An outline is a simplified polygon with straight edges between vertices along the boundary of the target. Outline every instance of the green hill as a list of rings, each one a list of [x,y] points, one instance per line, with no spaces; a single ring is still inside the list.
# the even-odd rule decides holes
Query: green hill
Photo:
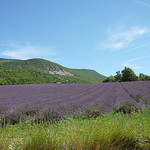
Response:
[[[103,81],[106,77],[100,74],[93,70],[85,69],[71,69],[64,67],[60,65],[47,60],[41,59],[34,59],[24,60],[8,59],[4,59],[0,58],[0,85],[15,84],[29,84],[48,83],[98,83]]]

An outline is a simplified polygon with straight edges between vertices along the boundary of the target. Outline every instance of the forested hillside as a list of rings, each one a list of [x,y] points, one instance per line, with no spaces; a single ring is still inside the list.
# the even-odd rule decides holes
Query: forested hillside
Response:
[[[0,85],[22,84],[29,84],[48,83],[98,83],[103,81],[106,77],[100,74],[93,70],[83,69],[71,69],[67,68],[55,63],[51,62],[47,60],[41,59],[18,60],[13,59],[0,59]]]

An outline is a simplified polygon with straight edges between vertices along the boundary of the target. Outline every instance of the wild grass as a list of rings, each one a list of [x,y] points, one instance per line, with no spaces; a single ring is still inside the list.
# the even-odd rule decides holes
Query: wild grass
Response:
[[[143,113],[137,112],[129,115],[120,113],[112,114],[106,114],[102,116],[95,118],[84,119],[78,118],[71,118],[54,123],[44,124],[41,121],[41,124],[33,124],[32,120],[28,120],[24,123],[20,122],[19,124],[11,125],[7,125],[0,129],[0,149],[23,150],[146,150],[150,149],[150,112],[146,110]]]

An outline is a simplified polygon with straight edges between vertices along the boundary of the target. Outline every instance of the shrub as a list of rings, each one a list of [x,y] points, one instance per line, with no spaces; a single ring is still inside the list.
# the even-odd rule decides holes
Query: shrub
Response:
[[[117,113],[128,114],[128,115],[133,113],[134,112],[139,112],[140,110],[140,109],[136,107],[129,104],[122,104],[118,106],[114,109],[114,111],[112,112]]]

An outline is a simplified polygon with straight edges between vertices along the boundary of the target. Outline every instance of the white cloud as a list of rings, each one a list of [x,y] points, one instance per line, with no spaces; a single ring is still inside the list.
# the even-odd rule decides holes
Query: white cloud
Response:
[[[6,57],[17,59],[21,59],[38,58],[48,58],[54,56],[58,55],[57,54],[54,50],[54,48],[49,46],[45,47],[45,46],[36,45],[32,45],[28,43],[10,43],[8,44],[0,45],[0,54],[1,56]]]
[[[122,26],[119,26],[115,28],[110,27],[109,29],[108,27],[107,34],[108,36],[106,40],[101,43],[100,44],[99,49],[107,49],[116,50],[127,47],[132,42],[139,37],[145,34],[150,32],[150,30],[148,28],[144,27],[144,28],[136,26],[133,27],[128,29],[124,29],[126,28]]]

